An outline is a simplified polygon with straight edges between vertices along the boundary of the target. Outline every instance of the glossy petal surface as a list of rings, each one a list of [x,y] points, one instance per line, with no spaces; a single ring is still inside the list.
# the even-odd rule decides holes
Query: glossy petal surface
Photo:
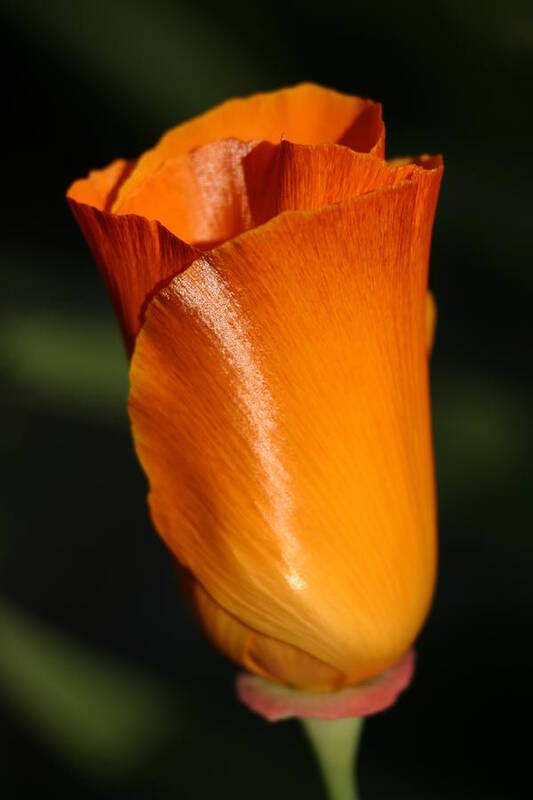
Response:
[[[130,412],[137,450],[150,482],[150,505],[155,525],[181,564],[188,569],[217,605],[249,629],[300,650],[351,684],[377,674],[398,659],[410,646],[426,614],[433,587],[435,563],[435,517],[427,371],[426,330],[427,255],[440,174],[440,169],[414,169],[410,179],[314,213],[286,213],[201,257],[160,292],[150,305],[131,366]],[[307,674],[294,684],[310,688],[324,683]]]
[[[152,174],[148,175],[139,187],[122,201],[118,210],[120,214],[136,213],[150,219],[158,221],[183,240],[197,244],[204,248],[231,238],[254,226],[249,203],[249,191],[259,191],[262,174],[258,175],[251,189],[244,170],[245,158],[257,145],[232,139],[222,139],[167,160]]]
[[[120,213],[135,213],[160,222],[180,238],[204,249],[208,249],[266,221],[286,210],[314,210],[384,186],[393,185],[412,177],[418,166],[432,168],[436,159],[405,161],[393,166],[373,155],[355,152],[347,147],[331,144],[309,146],[283,141],[276,145],[265,142],[244,142],[234,139],[224,139],[209,144],[166,161],[121,203]]]

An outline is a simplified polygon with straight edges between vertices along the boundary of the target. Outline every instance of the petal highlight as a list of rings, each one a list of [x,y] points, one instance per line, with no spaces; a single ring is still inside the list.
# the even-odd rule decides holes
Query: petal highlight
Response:
[[[285,210],[312,210],[410,179],[419,167],[416,161],[406,161],[393,167],[381,159],[366,153],[359,153],[339,145],[329,144],[309,146],[283,141],[276,145],[265,142],[244,142],[234,139],[223,139],[166,161],[134,190],[130,192],[120,205],[119,214],[135,213],[160,222],[182,240],[193,243],[201,249],[208,249],[267,221]]]
[[[433,588],[435,569],[435,516],[426,347],[427,229],[431,230],[433,209],[428,201],[441,179],[438,170],[415,169],[410,179],[314,213],[286,213],[201,257],[153,299],[137,343],[131,369],[130,413],[137,452],[150,481],[150,505],[154,524],[182,565],[191,572],[215,603],[249,629],[298,649],[353,684],[384,671],[409,648],[425,617]],[[300,688],[310,688],[314,679],[303,676]]]
[[[246,143],[233,139],[225,139],[208,144],[189,153],[184,153],[166,161],[125,197],[114,209],[119,214],[135,213],[160,222],[181,239],[203,249],[236,236],[254,225],[249,206],[244,166],[246,157],[254,147],[254,143]]]

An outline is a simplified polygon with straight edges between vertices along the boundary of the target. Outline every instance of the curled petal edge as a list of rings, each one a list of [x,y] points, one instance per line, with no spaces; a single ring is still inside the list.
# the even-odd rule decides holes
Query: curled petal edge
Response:
[[[347,95],[310,83],[303,83],[272,92],[259,93],[243,98],[233,98],[167,131],[155,146],[140,157],[129,177],[121,185],[116,196],[116,210],[129,195],[135,192],[144,179],[155,172],[166,160],[191,151],[198,147],[220,139],[231,137],[244,141],[265,140],[275,143],[283,139],[308,144],[336,141],[359,152],[370,152],[380,158],[384,158],[385,134],[381,104],[360,97]]]
[[[350,717],[360,717],[369,716],[385,710],[393,705],[401,693],[411,684],[415,667],[415,651],[411,648],[400,660],[377,678],[359,685],[334,692],[320,693],[300,691],[270,682],[262,678],[246,673],[241,673],[237,676],[236,685],[237,696],[244,705],[270,722],[274,722],[292,718],[310,718],[332,720]]]

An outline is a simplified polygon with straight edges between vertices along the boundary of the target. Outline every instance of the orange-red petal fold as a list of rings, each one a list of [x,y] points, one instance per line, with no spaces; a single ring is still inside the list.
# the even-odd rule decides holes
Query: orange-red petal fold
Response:
[[[122,331],[128,354],[132,352],[135,339],[141,325],[146,304],[156,289],[191,263],[198,254],[196,249],[178,239],[159,223],[134,214],[119,216],[105,210],[119,183],[129,169],[128,163],[119,159],[103,170],[91,172],[88,178],[76,181],[68,190],[67,197],[72,211],[97,263],[113,303]]]
[[[350,148],[383,156],[384,132],[380,105],[310,84],[303,84],[293,88],[230,101],[168,132],[156,146],[135,162],[118,161],[72,184],[67,194],[72,209],[99,266],[117,312],[129,354],[142,321],[144,308],[157,287],[189,265],[200,249],[206,249],[235,236],[265,220],[265,214],[282,205],[276,201],[263,208],[257,198],[264,196],[268,174],[278,169],[273,152],[264,149],[265,144],[287,139],[305,143],[342,142],[346,151]]]

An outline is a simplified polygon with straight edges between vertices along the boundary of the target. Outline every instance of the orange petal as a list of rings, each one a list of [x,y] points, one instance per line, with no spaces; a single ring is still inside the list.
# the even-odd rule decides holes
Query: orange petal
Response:
[[[226,138],[166,161],[125,198],[119,208],[120,213],[135,213],[157,220],[182,239],[205,249],[232,238],[286,210],[313,210],[388,185],[394,185],[412,176],[418,166],[412,160],[394,168],[373,155],[355,152],[345,147],[331,144],[308,146],[283,141],[275,146],[267,142],[248,143]]]
[[[259,224],[286,210],[317,210],[327,205],[338,203],[376,189],[397,184],[412,177],[418,167],[412,162],[392,169],[384,160],[369,154],[355,152],[347,148],[332,144],[305,146],[284,141],[276,146],[263,144],[251,150],[245,160],[244,165],[251,215],[255,225]]]
[[[96,261],[111,297],[123,334],[128,354],[132,352],[135,338],[141,326],[145,307],[155,290],[190,264],[199,252],[178,239],[157,222],[152,222],[140,216],[132,215],[119,216],[99,210],[89,181],[77,181],[69,190],[67,195],[69,204]],[[98,201],[99,206],[106,203],[103,192]]]
[[[125,198],[118,213],[136,213],[157,220],[182,239],[202,247],[228,240],[286,210],[312,210],[387,185],[392,185],[411,176],[416,167],[413,163],[393,169],[382,160],[371,155],[358,153],[338,145],[295,145],[285,140],[279,144],[244,142],[233,139],[223,139],[166,161]]]
[[[254,143],[246,143],[233,139],[225,139],[208,144],[189,153],[182,154],[166,161],[125,197],[114,209],[118,214],[135,213],[158,221],[183,240],[205,248],[208,244],[221,242],[233,237],[253,226],[249,205],[244,169],[244,160],[254,147]]]
[[[117,159],[103,169],[91,171],[87,177],[75,181],[68,190],[67,196],[73,198],[79,203],[85,203],[102,211],[109,210],[115,198],[119,187],[134,167],[133,162],[128,162],[122,159]]]
[[[271,93],[258,94],[245,98],[233,99],[167,132],[156,146],[141,157],[129,178],[121,187],[113,211],[120,213],[127,198],[134,193],[146,178],[156,172],[164,162],[220,139],[233,138],[245,142],[263,140],[277,144],[283,139],[302,144],[317,144],[329,142],[338,142],[354,149],[383,156],[385,135],[380,105],[367,100],[342,94],[313,84],[303,84]]]
[[[304,682],[315,690],[326,690],[344,685],[345,677],[337,670],[290,645],[262,634],[249,628],[215,602],[190,573],[186,573],[178,567],[180,582],[193,611],[209,640],[232,661],[269,680],[296,686]]]
[[[199,258],[153,299],[137,341],[131,369],[130,413],[138,455],[150,481],[150,507],[156,527],[182,565],[191,572],[216,603],[250,629],[298,649],[355,683],[383,671],[407,650],[423,622],[433,589],[435,568],[435,516],[426,347],[427,232],[430,228],[441,171],[416,169],[411,179],[314,213],[286,213]]]
[[[429,264],[429,258],[433,226],[439,191],[443,173],[443,162],[441,156],[424,155],[410,160],[407,165],[413,164],[419,168],[416,179],[418,187],[416,210],[414,248],[418,259],[425,265],[426,277]]]
[[[426,312],[426,337],[428,353],[431,353],[433,349],[437,319],[437,306],[433,294],[429,291],[427,295]]]

